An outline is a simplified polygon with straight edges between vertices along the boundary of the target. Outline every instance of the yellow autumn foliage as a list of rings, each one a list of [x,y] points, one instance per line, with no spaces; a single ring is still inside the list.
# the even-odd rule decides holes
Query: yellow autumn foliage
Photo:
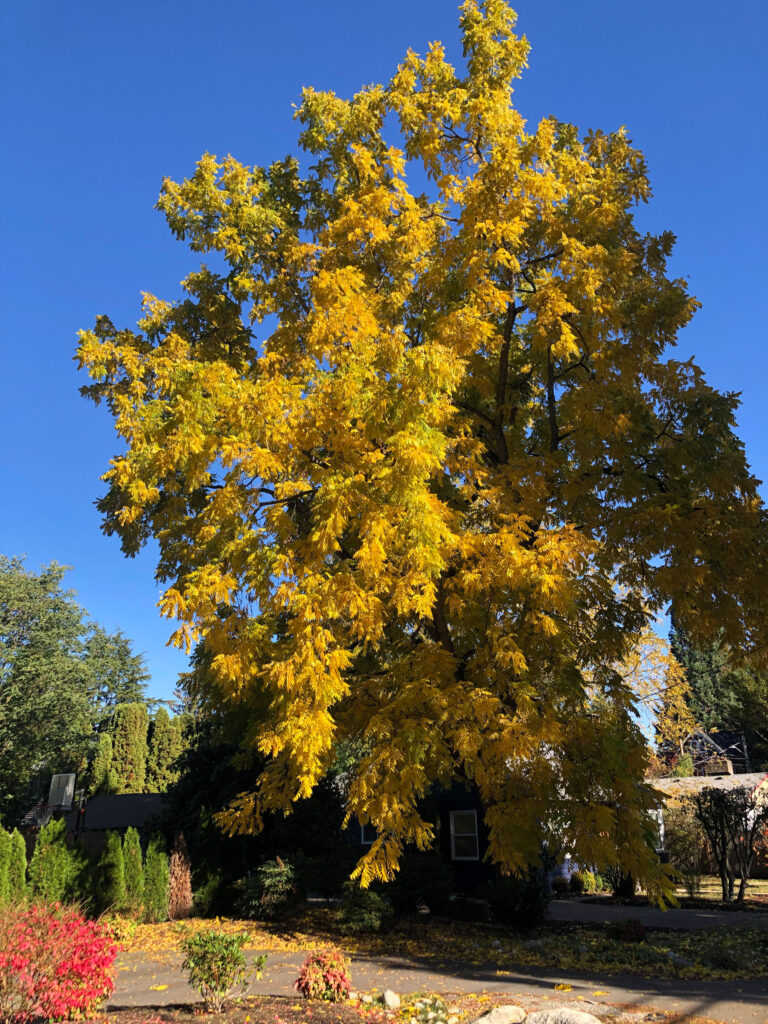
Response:
[[[490,856],[508,871],[538,858],[542,842],[570,847],[586,863],[622,865],[656,893],[666,885],[646,840],[652,795],[641,783],[647,755],[635,715],[637,695],[621,670],[658,612],[674,599],[677,618],[697,637],[721,633],[734,650],[766,647],[764,514],[733,423],[737,399],[710,388],[694,362],[675,360],[671,347],[697,308],[683,281],[665,273],[674,236],[641,234],[632,209],[651,195],[644,159],[625,131],[586,133],[550,118],[530,127],[512,104],[513,83],[527,65],[528,43],[514,33],[515,15],[502,0],[465,0],[459,17],[467,69],[453,69],[436,43],[422,56],[410,51],[388,84],[365,87],[350,100],[307,88],[298,109],[301,155],[258,168],[206,154],[188,180],[164,182],[158,205],[175,236],[211,260],[185,278],[183,299],[170,303],[146,294],[138,331],[117,330],[105,316],[80,336],[79,361],[92,378],[84,393],[109,405],[123,446],[105,475],[104,524],[131,554],[152,537],[158,543],[163,614],[178,620],[176,644],[203,643],[212,660],[208,700],[242,708],[244,751],[263,765],[257,792],[244,792],[223,818],[231,832],[258,828],[265,810],[289,811],[325,774],[341,738],[360,739],[364,753],[349,778],[348,813],[376,826],[378,838],[358,866],[362,883],[393,874],[406,843],[423,849],[435,838],[419,802],[434,784],[465,778],[478,788],[490,833]]]

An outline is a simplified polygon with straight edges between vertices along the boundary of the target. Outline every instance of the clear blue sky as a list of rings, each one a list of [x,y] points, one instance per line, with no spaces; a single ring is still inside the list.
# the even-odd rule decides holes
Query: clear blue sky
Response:
[[[296,148],[291,106],[305,84],[349,95],[363,83],[387,79],[409,45],[422,53],[428,40],[442,39],[452,60],[460,61],[454,0],[294,0],[293,4],[255,0],[133,0],[129,3],[99,0],[10,0],[0,6],[1,270],[0,279],[2,482],[0,553],[27,554],[31,567],[54,559],[75,567],[69,579],[89,613],[109,629],[121,627],[146,656],[156,696],[168,696],[187,659],[164,646],[170,626],[157,615],[152,554],[126,561],[116,539],[102,536],[93,503],[102,490],[99,478],[115,448],[110,418],[77,395],[81,381],[72,361],[77,329],[91,326],[96,313],[108,313],[119,326],[135,324],[141,289],[171,299],[197,259],[171,237],[154,205],[163,175],[184,177],[202,152],[231,153],[246,163],[266,163]],[[531,65],[516,93],[517,106],[530,121],[551,113],[584,129],[626,126],[648,158],[655,199],[640,215],[645,228],[674,230],[679,240],[672,270],[687,277],[704,307],[681,339],[680,352],[695,355],[714,385],[744,394],[739,426],[757,476],[768,480],[768,343],[765,336],[768,231],[766,173],[768,10],[767,0],[650,0],[642,5],[614,0],[518,0],[519,28],[532,42]]]

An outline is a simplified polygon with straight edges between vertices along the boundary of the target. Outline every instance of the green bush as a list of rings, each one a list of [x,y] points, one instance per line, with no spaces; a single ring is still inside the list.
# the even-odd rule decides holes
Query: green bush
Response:
[[[551,881],[551,890],[558,896],[564,895],[570,891],[570,884],[567,878],[561,875],[556,875]]]
[[[144,919],[151,922],[167,921],[168,913],[169,885],[169,862],[163,838],[160,834],[156,834],[150,840],[146,854],[144,868]]]
[[[290,863],[277,859],[263,863],[243,884],[240,903],[242,912],[246,917],[267,920],[278,920],[287,916],[303,903],[303,893],[295,868]]]
[[[222,890],[224,886],[222,878],[217,872],[206,875],[204,882],[193,890],[193,902],[195,915],[204,918],[214,916],[222,901]]]
[[[89,894],[87,888],[88,858],[80,848],[70,848],[66,841],[66,824],[64,819],[54,819],[40,829],[28,869],[30,894],[35,898],[46,903],[72,903],[83,902]],[[16,877],[22,872],[20,863],[13,869]],[[21,850],[17,841],[16,857],[20,859]],[[19,836],[26,860],[26,854],[23,837]],[[15,883],[18,887],[18,877]]]
[[[397,913],[414,913],[423,906],[428,907],[431,913],[442,914],[447,912],[450,900],[456,888],[453,872],[443,859],[434,855],[411,854],[404,857],[398,873],[393,882],[386,886],[385,893]]]
[[[109,911],[118,914],[124,910],[126,899],[125,876],[125,869],[121,839],[118,833],[107,831],[96,874],[97,883],[96,904],[100,912]]]
[[[586,888],[585,872],[576,869],[571,875],[569,881],[569,886],[570,892],[577,895],[581,895],[585,892]]]
[[[540,926],[545,921],[549,897],[543,872],[539,867],[531,866],[526,871],[504,878],[491,887],[489,894],[489,900],[495,919],[501,923],[510,925],[522,932],[528,932]]]
[[[18,830],[14,828],[10,838],[10,847],[8,869],[8,900],[14,902],[24,900],[27,894],[27,867],[26,844],[24,838]]]
[[[139,915],[142,909],[144,894],[144,874],[139,832],[133,827],[127,829],[123,841],[123,850],[125,893],[124,909],[128,914]]]
[[[184,956],[182,971],[188,973],[190,984],[202,995],[208,1012],[221,1013],[226,999],[232,996],[245,994],[249,974],[243,949],[247,934],[235,935],[217,931],[198,931],[183,937],[179,946]],[[267,958],[265,954],[256,959],[253,969],[256,977],[260,977]]]
[[[343,888],[341,902],[335,918],[340,931],[345,934],[350,934],[379,931],[392,917],[393,911],[391,904],[379,894],[369,889],[362,889],[356,882],[348,881]]]
[[[0,826],[0,905],[7,903],[9,899],[9,873],[11,849],[11,835]]]

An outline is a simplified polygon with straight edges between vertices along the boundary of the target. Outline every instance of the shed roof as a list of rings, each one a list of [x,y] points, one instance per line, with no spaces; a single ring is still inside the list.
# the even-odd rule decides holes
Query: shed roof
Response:
[[[649,784],[669,797],[677,797],[692,796],[706,788],[712,788],[726,790],[747,789],[752,792],[768,780],[768,773],[757,773],[727,774],[711,776],[667,777],[646,780]]]

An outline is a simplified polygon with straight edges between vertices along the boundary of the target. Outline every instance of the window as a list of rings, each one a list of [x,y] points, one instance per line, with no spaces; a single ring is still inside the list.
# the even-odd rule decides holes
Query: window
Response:
[[[377,833],[375,827],[371,824],[360,825],[360,841],[361,845],[372,845],[377,837]]]
[[[475,810],[468,810],[464,811],[450,811],[451,855],[453,860],[479,860],[479,850],[477,820],[477,814]]]

